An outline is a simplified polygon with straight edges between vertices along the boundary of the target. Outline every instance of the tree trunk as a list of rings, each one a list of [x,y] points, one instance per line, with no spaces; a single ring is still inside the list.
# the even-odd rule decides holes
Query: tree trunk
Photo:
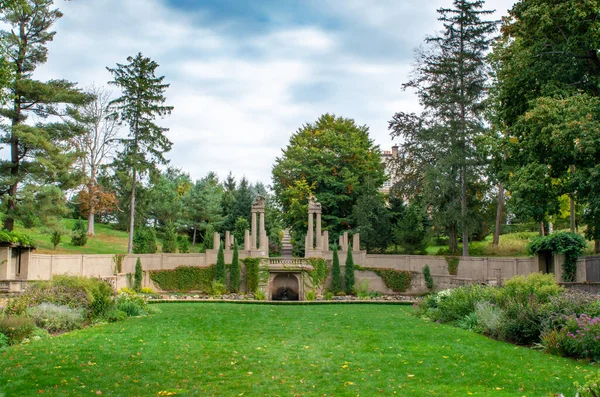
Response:
[[[134,231],[135,209],[135,202],[136,180],[136,170],[134,166],[133,170],[132,179],[131,201],[130,202],[130,216],[129,235],[128,250],[128,254],[132,254],[133,239]]]
[[[196,243],[196,237],[197,229],[195,225],[193,229],[193,234],[192,245],[193,247]]]
[[[469,255],[469,245],[468,247],[469,239],[469,233],[467,225],[467,197],[466,174],[466,167],[463,165],[461,173],[461,209],[463,226],[462,229],[462,241],[463,239],[462,256],[467,258]]]
[[[600,240],[595,240],[594,249],[594,253],[599,254],[600,252]]]
[[[504,199],[504,188],[503,183],[500,182],[498,186],[498,201],[496,219],[495,224],[495,228],[492,245],[496,247],[499,245],[499,241],[501,229],[503,209]]]
[[[448,234],[449,240],[449,249],[450,253],[455,254],[458,250],[458,244],[457,239],[456,226],[454,225],[450,225]]]
[[[95,235],[94,224],[95,220],[95,216],[93,208],[90,208],[88,216],[88,222],[87,235],[89,236],[93,236]]]
[[[545,236],[545,228],[543,220],[541,223],[540,221],[540,236]]]

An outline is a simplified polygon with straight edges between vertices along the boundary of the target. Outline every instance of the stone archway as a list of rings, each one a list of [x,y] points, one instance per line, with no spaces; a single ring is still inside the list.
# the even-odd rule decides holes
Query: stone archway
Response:
[[[280,300],[295,301],[300,300],[300,284],[296,273],[287,273],[280,273],[276,274],[271,283],[271,300]]]

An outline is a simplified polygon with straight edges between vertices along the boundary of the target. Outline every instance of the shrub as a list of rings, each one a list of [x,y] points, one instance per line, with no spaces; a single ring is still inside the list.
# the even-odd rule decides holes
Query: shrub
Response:
[[[334,296],[334,293],[330,291],[328,291],[327,293],[326,291],[324,298],[329,301],[329,300],[333,300]]]
[[[190,251],[190,241],[188,235],[178,235],[177,238],[177,243],[178,249],[180,253],[189,253]]]
[[[457,275],[460,262],[460,258],[458,257],[454,257],[446,256],[445,259],[447,263],[448,267],[448,273],[451,275]]]
[[[174,226],[169,222],[166,227],[163,242],[162,248],[162,252],[167,253],[175,253],[177,250],[177,235]]]
[[[430,269],[428,265],[423,266],[423,275],[426,285],[426,286],[429,290],[433,290],[434,288],[434,282]]]
[[[600,360],[600,317],[591,317],[586,314],[568,316],[565,320],[565,326],[559,330],[551,330],[547,331],[542,334],[542,342],[548,352],[557,353],[564,356],[576,358],[584,358],[596,361]]]
[[[246,289],[248,293],[254,293],[258,288],[259,282],[260,268],[259,270],[260,258],[245,258],[243,261],[245,265],[246,269]]]
[[[475,308],[475,312],[478,322],[479,329],[482,333],[496,337],[500,334],[500,328],[502,324],[502,320],[503,312],[499,307],[492,303],[485,301],[476,302]]]
[[[577,397],[596,397],[600,396],[600,371],[597,372],[590,374],[585,377],[586,382],[582,386],[576,381],[574,384],[577,390]]]
[[[477,328],[478,324],[478,320],[477,316],[475,312],[472,312],[457,321],[457,326],[464,329],[471,331],[473,331]]]
[[[494,290],[490,288],[477,285],[469,285],[450,290],[444,290],[429,296],[421,301],[417,308],[417,314],[425,315],[436,321],[444,323],[451,322],[455,322],[474,312],[476,303],[483,301],[493,301],[494,295]]]
[[[352,253],[352,248],[353,247],[349,246],[347,252],[347,256],[345,264],[345,292],[348,294],[352,294],[354,290],[354,282],[355,284],[354,275],[354,263]]]
[[[220,282],[215,280],[216,281],[213,281],[211,290],[212,294],[212,295],[221,297],[226,291],[225,285],[224,284]]]
[[[56,250],[56,248],[61,241],[62,237],[62,235],[61,231],[57,230],[53,230],[50,240],[53,245],[53,250]]]
[[[227,280],[226,279],[226,268],[224,258],[223,244],[221,243],[218,250],[216,266],[215,267],[215,281],[216,281],[225,285]]]
[[[256,290],[254,293],[254,298],[261,301],[266,300],[266,296],[264,292],[265,291],[260,290]]]
[[[542,252],[546,252],[559,253],[565,255],[565,260],[563,264],[563,281],[568,282],[574,282],[576,279],[576,263],[578,258],[582,256],[587,246],[585,239],[580,234],[569,232],[558,232],[546,236],[542,236],[534,238],[527,247],[528,253],[532,255]]]
[[[314,301],[316,299],[316,295],[314,291],[311,290],[306,293],[306,300],[309,301]]]
[[[140,289],[140,293],[147,294],[153,294],[154,292],[152,288],[150,287],[144,287]]]
[[[129,315],[125,312],[121,310],[116,310],[116,309],[109,312],[105,315],[105,318],[108,322],[112,323],[125,320],[128,316]]]
[[[121,292],[117,297],[115,304],[116,309],[125,312],[129,316],[137,316],[143,314],[145,310],[147,303],[146,298],[142,296],[135,293]]]
[[[135,229],[133,239],[133,245],[132,249],[134,254],[152,254],[157,252],[156,236],[155,232],[153,228],[145,227],[140,227]]]
[[[7,336],[2,333],[0,333],[0,351],[5,348],[9,346],[9,340]]]
[[[0,319],[0,333],[7,337],[9,346],[22,342],[25,338],[29,338],[33,333],[36,327],[32,319],[20,316],[7,316],[7,317]]]
[[[355,287],[355,290],[358,295],[367,296],[369,295],[369,280],[367,279],[363,279],[358,282]]]
[[[139,305],[132,301],[122,301],[117,303],[117,310],[122,312],[126,314],[128,317],[132,317],[141,315],[143,312]]]
[[[28,310],[29,316],[35,323],[38,327],[48,330],[47,331],[52,333],[65,332],[81,328],[84,322],[84,316],[81,309],[74,309],[67,306],[58,305],[50,303],[43,303]]]
[[[203,242],[205,249],[214,249],[213,244],[214,246],[214,242],[213,237],[215,231],[213,225],[209,223],[209,224],[206,225]]]
[[[529,345],[540,342],[540,337],[542,330],[542,323],[541,306],[536,297],[532,295],[527,303],[513,299],[506,301],[503,306],[503,314],[499,330],[500,339],[522,345]]]
[[[527,303],[532,295],[541,303],[548,302],[550,296],[557,296],[565,290],[556,283],[553,274],[532,273],[527,276],[518,275],[513,277],[506,281],[504,285],[500,290],[501,292],[499,296],[500,301],[511,299],[517,300],[518,302]]]
[[[138,256],[136,263],[134,277],[133,282],[133,286],[132,286],[134,291],[138,292],[141,290],[143,281],[143,271],[140,258]]]
[[[161,290],[170,291],[186,292],[191,291],[198,291],[206,293],[210,293],[212,289],[212,284],[214,277],[214,265],[207,267],[181,266],[171,270],[158,270],[149,272],[150,278]]]
[[[239,259],[238,248],[237,242],[235,242],[234,247],[232,261],[230,268],[230,290],[237,293],[240,289],[241,275]]]
[[[29,294],[23,294],[18,296],[8,299],[3,310],[3,314],[10,316],[17,316],[24,315],[29,308],[35,304],[33,297]]]
[[[340,269],[339,259],[337,246],[334,246],[333,254],[332,269],[332,278],[330,290],[335,294],[341,291],[342,287]]]
[[[80,218],[75,224],[72,232],[71,239],[71,243],[76,246],[85,246],[87,243],[87,234],[83,223]]]

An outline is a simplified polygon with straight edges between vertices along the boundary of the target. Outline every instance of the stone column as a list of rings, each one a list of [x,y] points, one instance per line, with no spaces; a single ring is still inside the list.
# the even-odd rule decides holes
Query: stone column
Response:
[[[229,249],[231,248],[230,241],[230,231],[226,231],[225,234],[224,250],[225,249]]]
[[[360,237],[359,233],[357,233],[353,235],[353,252],[357,252],[360,251]]]
[[[344,232],[343,234],[344,250],[347,251],[349,247],[348,232]]]
[[[320,248],[324,251],[329,251],[329,234],[327,230],[323,232],[321,241],[322,243],[322,247]]]
[[[244,249],[245,251],[249,251],[251,246],[251,241],[250,234],[249,230],[245,230],[244,235]]]
[[[317,211],[316,216],[316,249],[318,250],[322,250],[322,245],[321,218],[321,213]]]
[[[308,218],[308,229],[307,238],[308,244],[307,249],[313,250],[314,246],[313,229],[313,213],[309,211]]]
[[[338,246],[339,245],[338,249],[343,251],[344,249],[344,242],[343,235],[340,235],[339,238],[339,242]]]
[[[254,250],[256,249],[257,240],[256,236],[257,236],[256,224],[257,220],[256,213],[254,210],[251,214],[251,249]]]
[[[220,235],[218,232],[214,232],[213,237],[213,248],[214,250],[218,250],[220,246]]]
[[[265,242],[266,235],[265,226],[265,216],[264,212],[260,212],[259,215],[259,228],[260,244],[260,248],[262,251],[266,247]]]

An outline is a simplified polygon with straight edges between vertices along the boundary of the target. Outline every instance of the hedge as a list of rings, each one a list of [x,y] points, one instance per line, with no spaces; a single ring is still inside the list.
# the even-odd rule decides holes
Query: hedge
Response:
[[[210,267],[181,266],[171,270],[158,270],[149,272],[150,278],[161,290],[181,292],[197,291],[207,293],[211,293],[212,289],[212,284],[215,272],[215,265],[208,266]]]

